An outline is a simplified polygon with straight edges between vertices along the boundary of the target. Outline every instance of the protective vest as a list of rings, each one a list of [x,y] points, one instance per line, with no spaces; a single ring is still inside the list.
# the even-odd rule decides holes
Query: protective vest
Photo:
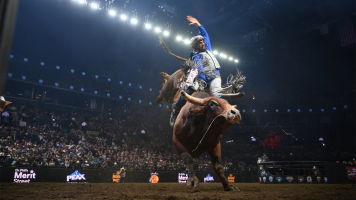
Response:
[[[197,54],[201,54],[203,58],[202,61],[203,66],[205,74],[206,75],[211,75],[213,74],[213,70],[220,70],[220,65],[213,53],[208,50],[204,51],[206,52],[200,52]]]

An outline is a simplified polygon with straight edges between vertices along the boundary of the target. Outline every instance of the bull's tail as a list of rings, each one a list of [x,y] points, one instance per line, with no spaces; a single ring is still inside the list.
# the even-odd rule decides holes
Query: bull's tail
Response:
[[[171,55],[176,58],[183,61],[188,61],[188,59],[183,58],[174,54],[169,50],[164,41],[162,37],[160,35],[159,38],[160,42],[159,46],[160,44],[164,49],[166,51]]]

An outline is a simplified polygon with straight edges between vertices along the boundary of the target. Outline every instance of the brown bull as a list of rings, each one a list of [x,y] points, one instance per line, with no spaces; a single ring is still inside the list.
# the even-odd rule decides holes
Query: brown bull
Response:
[[[188,174],[187,187],[190,189],[194,184],[194,187],[198,187],[199,181],[193,169],[193,158],[199,158],[205,151],[209,154],[215,171],[221,180],[225,191],[234,190],[239,190],[234,185],[230,184],[224,174],[224,169],[221,163],[221,147],[220,143],[222,131],[228,129],[233,124],[238,123],[241,119],[240,113],[235,106],[230,105],[226,100],[214,97],[202,92],[196,92],[191,96],[183,92],[181,93],[187,102],[181,110],[176,120],[173,130],[173,142],[176,150],[183,160],[188,170]]]
[[[180,96],[181,95],[180,92],[178,92],[179,79],[183,76],[183,71],[181,70],[177,70],[176,72],[171,75],[171,76],[164,72],[161,72],[160,75],[163,79],[163,82],[161,86],[161,92],[159,96],[156,99],[155,103],[158,104],[162,103],[164,99],[165,100],[171,104],[175,103]]]

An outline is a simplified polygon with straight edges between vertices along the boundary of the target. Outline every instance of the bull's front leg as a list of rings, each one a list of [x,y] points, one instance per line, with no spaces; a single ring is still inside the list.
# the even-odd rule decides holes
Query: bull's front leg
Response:
[[[233,185],[229,182],[228,181],[224,174],[224,167],[222,166],[221,155],[221,150],[220,141],[215,147],[213,150],[209,151],[208,152],[211,158],[212,163],[215,171],[216,173],[219,177],[221,181],[225,191],[230,191],[235,190],[240,191],[237,187]]]
[[[190,189],[194,186],[194,188],[198,187],[199,185],[199,181],[195,174],[194,170],[193,169],[193,159],[189,153],[186,150],[180,143],[174,143],[175,149],[176,147],[177,152],[182,158],[188,171],[188,178],[186,184],[187,182],[187,188]]]

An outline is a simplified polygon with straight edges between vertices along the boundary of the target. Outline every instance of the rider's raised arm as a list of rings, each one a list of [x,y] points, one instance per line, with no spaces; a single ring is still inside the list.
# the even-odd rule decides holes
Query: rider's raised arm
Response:
[[[199,34],[203,36],[205,39],[206,47],[210,52],[211,50],[211,46],[210,39],[207,32],[203,26],[199,23],[199,21],[191,16],[187,16],[187,20],[191,23],[188,25],[195,25],[199,30]]]

